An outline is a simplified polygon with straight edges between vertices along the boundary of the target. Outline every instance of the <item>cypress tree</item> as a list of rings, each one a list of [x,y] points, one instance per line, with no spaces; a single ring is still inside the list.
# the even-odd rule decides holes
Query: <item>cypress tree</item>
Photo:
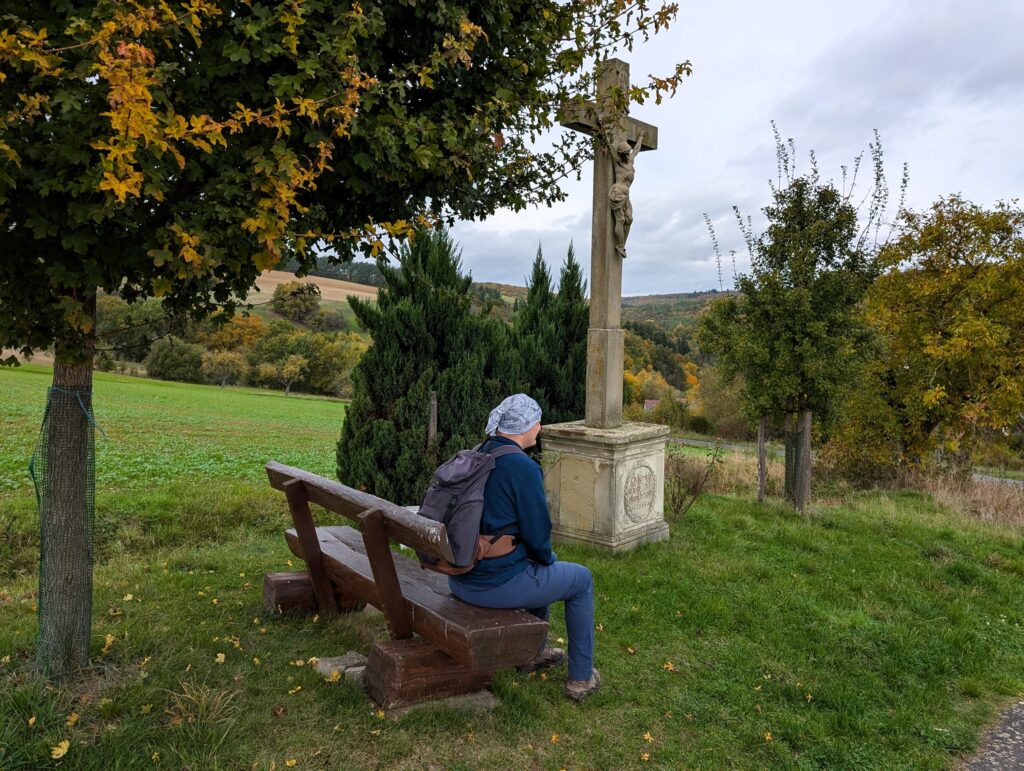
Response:
[[[534,261],[529,281],[527,298],[514,318],[514,335],[521,357],[530,395],[536,399],[544,411],[544,420],[547,424],[581,419],[584,413],[588,311],[581,269],[570,244],[567,258],[561,269],[558,294],[551,291],[551,277],[539,247]]]
[[[555,364],[551,371],[550,416],[546,418],[549,423],[565,422],[582,419],[585,412],[585,386],[587,362],[587,332],[589,324],[589,307],[585,296],[586,286],[580,265],[575,256],[573,244],[570,242],[566,259],[561,268],[558,293],[554,299],[551,310],[556,339],[553,350],[558,352]]]
[[[337,447],[337,476],[342,482],[400,504],[416,503],[421,499],[433,470],[444,458],[483,439],[487,414],[502,398],[522,387],[519,360],[512,348],[509,331],[503,322],[471,313],[470,277],[461,274],[461,259],[451,238],[443,231],[418,232],[401,252],[398,267],[382,266],[383,285],[376,304],[350,297],[350,304],[362,326],[372,335],[373,344],[352,373],[354,393]],[[437,437],[428,447],[430,392],[438,393]]]
[[[551,315],[553,296],[551,286],[551,275],[543,257],[542,249],[539,244],[527,282],[527,297],[513,317],[513,334],[522,364],[527,386],[527,392],[536,400],[543,410],[543,421],[551,422],[551,394],[549,372],[556,359],[557,351],[551,347],[554,338],[553,319]]]

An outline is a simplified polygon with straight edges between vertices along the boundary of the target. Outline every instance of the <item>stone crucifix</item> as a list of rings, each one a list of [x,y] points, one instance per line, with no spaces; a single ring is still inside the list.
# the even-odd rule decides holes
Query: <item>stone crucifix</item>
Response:
[[[624,331],[620,328],[622,260],[625,255],[625,243],[632,217],[629,189],[634,177],[633,160],[639,151],[657,149],[658,128],[631,118],[618,106],[629,91],[629,64],[616,58],[598,64],[596,101],[563,105],[560,116],[560,125],[594,136],[594,172],[590,285],[591,290],[588,338],[585,425],[594,428],[616,428],[622,424],[622,391],[624,348]]]

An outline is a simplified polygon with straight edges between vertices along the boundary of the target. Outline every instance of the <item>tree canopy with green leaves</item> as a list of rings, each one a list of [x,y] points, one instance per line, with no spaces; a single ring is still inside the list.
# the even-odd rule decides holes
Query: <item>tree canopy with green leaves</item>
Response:
[[[884,208],[887,198],[880,145],[873,143],[874,187],[866,225],[861,226],[849,193],[820,178],[816,165],[808,175],[795,176],[791,153],[776,137],[784,185],[773,186],[772,202],[762,210],[769,224],[763,233],[755,237],[740,219],[751,255],[751,273],[737,276],[737,294],[714,301],[700,321],[699,338],[702,349],[716,357],[716,364],[728,381],[741,374],[744,405],[751,419],[788,416],[786,467],[786,493],[801,509],[809,493],[810,475],[809,446],[812,415],[827,420],[833,411],[836,397],[852,378],[865,353],[869,334],[855,311],[876,274],[873,245],[867,241]],[[797,430],[797,415],[803,423]]]
[[[160,296],[168,310],[201,314],[245,294],[261,271],[293,257],[303,269],[316,263],[317,247],[333,248],[345,257],[358,248],[377,254],[389,235],[407,235],[416,223],[440,218],[479,218],[504,205],[517,209],[562,198],[557,180],[578,165],[589,146],[569,131],[552,151],[531,151],[529,141],[551,125],[558,104],[593,90],[584,61],[671,21],[676,7],[612,2],[529,0],[451,4],[393,2],[369,5],[303,0],[284,2],[192,0],[177,6],[161,0],[122,3],[100,1],[74,4],[0,3],[0,210],[5,256],[0,272],[0,347],[43,348],[59,341],[62,354],[82,351],[93,331],[91,303],[97,287],[133,299]],[[621,98],[638,99],[673,90],[688,65]]]

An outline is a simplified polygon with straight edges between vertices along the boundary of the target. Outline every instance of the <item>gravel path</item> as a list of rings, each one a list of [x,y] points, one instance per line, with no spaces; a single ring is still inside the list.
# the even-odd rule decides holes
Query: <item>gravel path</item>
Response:
[[[1013,769],[1024,769],[1024,702],[1018,702],[1003,714],[998,724],[987,733],[983,740],[982,745],[977,755],[965,763],[963,767],[967,771],[1009,771]]]
[[[678,436],[668,436],[669,441],[684,445],[709,449],[714,447],[714,441],[691,439]],[[975,473],[971,476],[977,481],[995,482],[1014,485],[1020,487],[1024,487],[1024,480],[1020,480]],[[724,442],[721,446],[723,450],[751,453],[755,453],[756,449],[748,445],[728,444]],[[769,455],[781,456],[778,450],[768,449]]]

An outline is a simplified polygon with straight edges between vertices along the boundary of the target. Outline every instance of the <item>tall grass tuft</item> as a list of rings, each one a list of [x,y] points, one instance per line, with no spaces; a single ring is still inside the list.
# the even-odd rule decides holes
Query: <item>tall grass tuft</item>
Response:
[[[1024,487],[1006,482],[990,480],[978,480],[960,475],[936,474],[921,474],[908,481],[908,486],[928,493],[940,504],[971,518],[1016,527],[1024,526]]]

